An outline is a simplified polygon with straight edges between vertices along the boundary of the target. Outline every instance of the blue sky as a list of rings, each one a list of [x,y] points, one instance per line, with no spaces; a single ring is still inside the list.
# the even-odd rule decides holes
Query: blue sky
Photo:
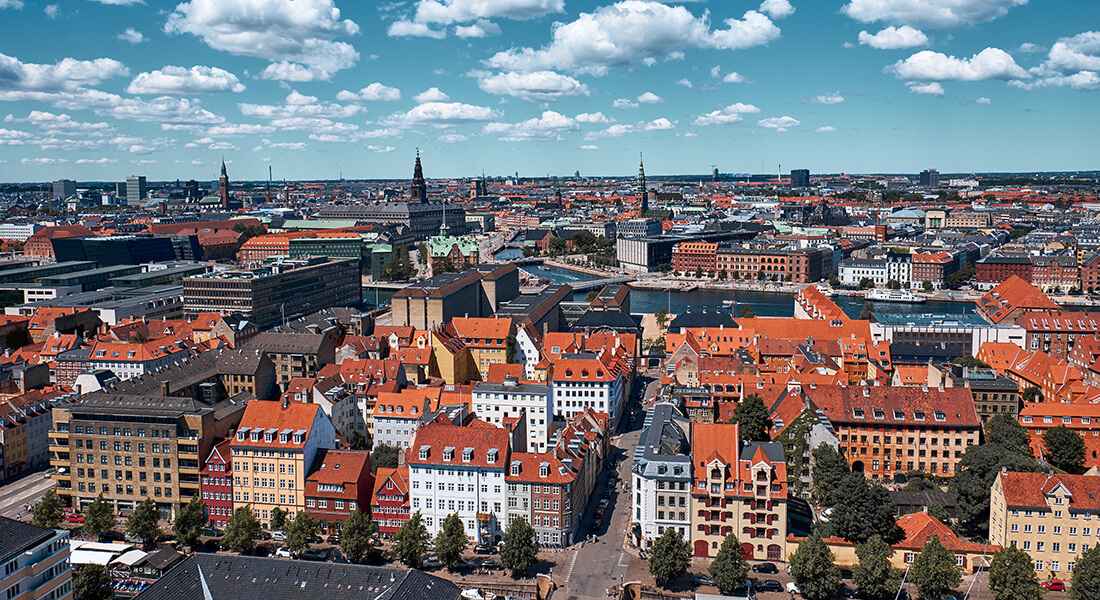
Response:
[[[224,155],[233,179],[264,179],[271,164],[277,179],[402,178],[409,176],[415,148],[420,147],[429,178],[481,174],[628,175],[643,151],[649,173],[757,172],[808,168],[815,172],[914,172],[930,167],[950,172],[1095,169],[1100,99],[1100,4],[1092,0],[742,0],[694,2],[547,0],[191,0],[182,3],[134,0],[0,0],[0,181],[115,180],[139,173],[154,179],[212,179]]]

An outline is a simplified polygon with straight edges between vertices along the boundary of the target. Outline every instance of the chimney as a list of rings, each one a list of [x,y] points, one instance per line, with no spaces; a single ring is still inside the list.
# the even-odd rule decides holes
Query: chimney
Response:
[[[284,392],[282,403],[282,408],[284,409],[288,408],[289,404],[289,398]]]
[[[160,392],[162,396],[169,396],[170,382],[166,380],[162,380],[160,383]]]

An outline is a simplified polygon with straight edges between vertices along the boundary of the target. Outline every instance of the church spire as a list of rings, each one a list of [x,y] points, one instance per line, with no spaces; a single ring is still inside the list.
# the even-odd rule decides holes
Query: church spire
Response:
[[[646,183],[646,178],[644,170],[644,162],[640,153],[639,171],[637,176],[636,195],[639,199],[639,217],[643,219],[648,210],[648,193]]]
[[[410,190],[410,202],[417,203],[427,203],[427,186],[424,177],[419,150],[417,147],[413,178]]]

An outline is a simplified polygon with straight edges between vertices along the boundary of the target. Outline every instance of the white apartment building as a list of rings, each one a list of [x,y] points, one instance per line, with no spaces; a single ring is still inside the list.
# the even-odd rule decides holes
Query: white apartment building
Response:
[[[478,544],[494,544],[502,538],[505,525],[505,470],[509,463],[510,433],[502,428],[478,426],[463,427],[437,421],[420,426],[405,458],[409,467],[410,495],[410,511],[420,511],[428,532],[435,536],[449,514],[458,513],[466,528],[467,536]]]
[[[529,326],[518,328],[516,334],[516,348],[513,361],[524,365],[524,377],[529,380],[535,379],[535,370],[537,365],[541,359],[541,354],[539,344],[536,338],[537,334]]]
[[[545,453],[549,444],[549,428],[553,415],[553,406],[551,398],[551,386],[543,384],[519,384],[514,378],[506,378],[503,383],[479,382],[473,388],[471,404],[477,417],[498,426],[503,426],[505,419],[523,416],[526,445],[525,452]]]
[[[686,541],[691,539],[691,513],[692,469],[689,440],[691,422],[680,413],[673,404],[660,402],[654,405],[647,413],[639,443],[636,448],[631,468],[632,478],[632,521],[641,524],[642,547],[650,547],[669,527],[678,530]]]
[[[72,573],[70,569],[70,546],[69,531],[60,529],[47,529],[0,516],[0,534],[5,541],[0,557],[0,562],[3,566],[3,574],[0,578],[0,588],[4,593],[6,599],[19,600],[72,600]]]
[[[884,287],[889,280],[887,262],[883,259],[862,259],[850,258],[843,260],[840,264],[838,278],[843,285],[850,286],[858,286],[864,278],[870,278],[874,283],[875,287]]]
[[[616,426],[622,414],[623,407],[624,377],[617,368],[609,368],[594,353],[582,353],[578,354],[563,354],[555,361],[552,384],[553,414],[567,421],[571,421],[578,414],[589,408],[609,415],[612,429]]]

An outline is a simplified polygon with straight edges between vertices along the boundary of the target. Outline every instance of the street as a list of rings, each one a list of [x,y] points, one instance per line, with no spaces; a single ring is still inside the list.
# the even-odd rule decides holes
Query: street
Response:
[[[38,471],[0,487],[0,516],[16,519],[22,515],[26,516],[25,505],[35,505],[48,489],[54,488],[55,482],[52,478],[46,477],[44,472]]]

